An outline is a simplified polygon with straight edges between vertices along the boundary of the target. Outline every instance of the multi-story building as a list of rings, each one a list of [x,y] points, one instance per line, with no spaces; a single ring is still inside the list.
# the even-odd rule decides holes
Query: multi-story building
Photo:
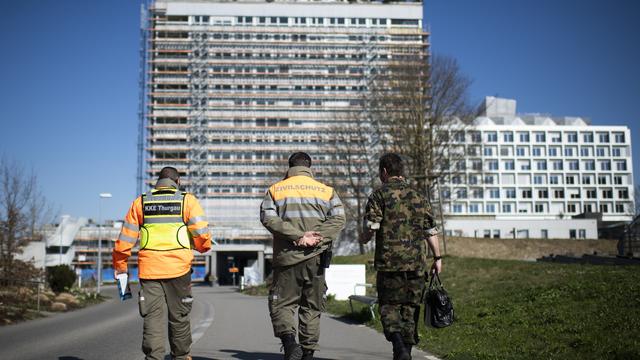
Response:
[[[596,221],[588,215],[597,214],[600,222],[627,222],[633,219],[634,210],[632,159],[630,129],[625,126],[594,126],[586,119],[578,117],[553,117],[537,114],[520,115],[516,113],[516,101],[487,97],[485,101],[485,113],[459,136],[452,136],[453,146],[464,145],[466,157],[462,172],[453,176],[448,184],[441,189],[444,211],[448,215],[447,228],[454,234],[469,236],[492,237],[577,238],[598,238]]]
[[[142,95],[146,106],[141,113],[143,135],[140,184],[149,187],[162,166],[173,166],[178,168],[188,189],[198,196],[211,222],[217,244],[210,266],[219,276],[232,266],[245,266],[248,259],[257,259],[261,269],[270,252],[270,237],[259,222],[258,207],[269,184],[285,175],[287,157],[294,151],[306,151],[314,160],[313,168],[317,175],[328,175],[342,156],[335,148],[350,141],[349,137],[335,137],[332,129],[339,127],[363,109],[363,98],[377,69],[409,57],[425,60],[428,55],[428,34],[423,30],[421,2],[357,2],[330,0],[313,1],[249,1],[157,0],[145,10]]]

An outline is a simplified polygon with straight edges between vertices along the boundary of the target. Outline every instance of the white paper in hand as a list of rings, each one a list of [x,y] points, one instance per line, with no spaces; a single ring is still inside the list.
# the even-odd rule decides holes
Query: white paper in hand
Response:
[[[128,281],[128,274],[126,273],[116,274],[116,279],[118,287],[120,297],[122,301],[126,300],[131,298],[132,296],[130,288]]]

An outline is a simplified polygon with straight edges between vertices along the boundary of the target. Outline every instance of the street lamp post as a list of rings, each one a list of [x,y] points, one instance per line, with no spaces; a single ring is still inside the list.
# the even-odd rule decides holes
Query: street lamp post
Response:
[[[102,241],[101,210],[101,199],[106,198],[111,198],[113,194],[109,193],[99,193],[98,216],[98,248],[97,271],[97,291],[98,295],[101,291],[102,273]]]

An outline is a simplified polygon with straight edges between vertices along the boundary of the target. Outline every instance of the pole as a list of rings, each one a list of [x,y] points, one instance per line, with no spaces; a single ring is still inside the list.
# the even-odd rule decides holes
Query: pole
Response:
[[[440,219],[442,228],[443,248],[443,253],[445,256],[447,252],[446,241],[446,235],[444,218],[443,213],[442,194],[439,180],[440,179],[436,178],[436,183],[438,190],[438,196],[440,211]]]
[[[63,240],[64,222],[64,218],[61,219],[60,228],[60,235],[59,254],[59,265],[62,265],[62,246]]]
[[[102,237],[101,214],[101,203],[103,198],[111,198],[113,194],[109,193],[99,193],[98,216],[98,243],[97,276],[97,292],[99,295],[101,291],[102,273]]]
[[[98,210],[98,245],[97,268],[97,292],[99,295],[101,291],[102,269],[102,255],[101,257],[102,249],[102,242],[101,219],[101,203],[102,195],[99,199]]]

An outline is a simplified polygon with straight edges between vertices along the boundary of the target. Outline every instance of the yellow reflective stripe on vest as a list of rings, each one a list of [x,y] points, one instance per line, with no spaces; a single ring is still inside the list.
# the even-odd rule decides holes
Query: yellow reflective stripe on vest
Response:
[[[183,219],[183,212],[184,198],[186,194],[174,189],[153,190],[150,194],[145,194],[142,201],[143,213],[143,224],[140,230],[140,246],[141,250],[166,251],[184,249],[191,249],[192,238]],[[173,190],[173,194],[166,194]],[[155,195],[158,191],[161,194]]]

